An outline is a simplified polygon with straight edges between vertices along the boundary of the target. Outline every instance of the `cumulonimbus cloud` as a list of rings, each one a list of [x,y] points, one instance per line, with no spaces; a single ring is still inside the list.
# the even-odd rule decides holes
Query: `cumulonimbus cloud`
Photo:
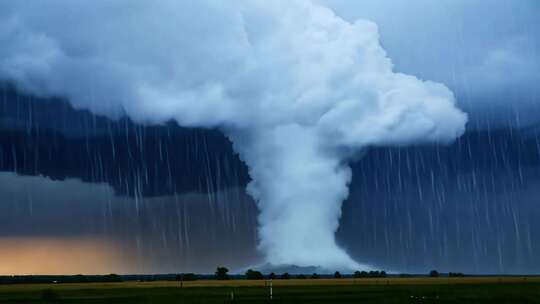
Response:
[[[509,1],[495,4],[493,0],[440,0],[436,1],[424,0],[314,0],[334,9],[336,14],[348,20],[353,20],[365,18],[377,22],[381,35],[381,42],[392,59],[398,71],[445,84],[455,93],[459,107],[468,113],[470,121],[467,128],[527,128],[539,124],[540,100],[540,51],[540,2],[535,0]]]
[[[114,1],[52,0],[45,3],[14,1],[0,3],[0,78],[15,83],[19,88],[38,95],[56,95],[68,98],[75,107],[114,117],[127,115],[139,123],[161,123],[171,119],[184,126],[219,128],[232,140],[235,149],[248,166],[252,181],[247,188],[260,209],[260,248],[269,263],[344,269],[360,268],[336,243],[333,235],[338,227],[342,202],[347,196],[351,173],[348,163],[366,147],[431,142],[448,142],[463,134],[467,117],[455,105],[454,94],[443,85],[394,72],[391,61],[379,43],[378,29],[374,23],[362,19],[352,23],[339,18],[329,9],[306,0],[282,1],[209,1],[178,2]]]

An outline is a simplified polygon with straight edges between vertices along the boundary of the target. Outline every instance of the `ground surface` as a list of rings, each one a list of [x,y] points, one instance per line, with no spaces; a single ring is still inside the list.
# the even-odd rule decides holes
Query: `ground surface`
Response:
[[[108,283],[17,285],[0,285],[0,304],[11,303],[87,303],[91,304],[104,303],[127,303],[131,304],[144,303],[271,303],[450,303],[507,303],[511,304],[526,303],[540,303],[540,277],[524,277],[507,278],[488,277],[486,278],[439,278],[435,279],[423,278],[400,279],[396,278],[385,279],[295,280],[273,280],[273,301],[269,302],[269,289],[266,281],[205,281],[185,282],[182,289],[177,282],[142,282]]]

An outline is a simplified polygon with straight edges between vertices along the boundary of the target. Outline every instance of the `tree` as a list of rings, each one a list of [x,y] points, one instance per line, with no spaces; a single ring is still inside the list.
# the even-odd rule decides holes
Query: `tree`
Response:
[[[439,277],[439,272],[436,270],[432,270],[429,274],[430,277],[434,278]]]
[[[299,279],[306,279],[306,275],[302,274],[299,274],[299,276],[298,274],[296,278]]]
[[[381,273],[378,271],[370,271],[369,273],[369,277],[372,278],[376,278],[381,277]]]
[[[269,274],[268,277],[271,281],[272,280],[276,279],[276,274],[273,272]]]
[[[320,277],[317,273],[313,273],[313,276],[312,274],[311,279],[319,279]]]
[[[250,269],[249,268],[245,274],[246,278],[246,279],[251,280],[262,280],[263,278],[263,276],[261,272]]]
[[[337,270],[334,274],[334,278],[338,279],[342,278],[342,276],[340,272],[338,271]]]
[[[227,280],[229,279],[228,272],[229,270],[225,267],[217,267],[217,269],[215,273],[215,276],[217,280]]]
[[[176,275],[176,281],[196,281],[198,278],[196,274],[192,273],[182,273],[184,274],[180,274]]]
[[[119,275],[115,274],[111,274],[103,276],[103,281],[106,282],[122,282],[122,278]]]
[[[387,277],[387,273],[384,271],[370,271],[369,273],[365,271],[357,271],[353,273],[354,278],[383,278]]]
[[[281,279],[287,280],[290,279],[290,274],[286,272],[281,275]]]

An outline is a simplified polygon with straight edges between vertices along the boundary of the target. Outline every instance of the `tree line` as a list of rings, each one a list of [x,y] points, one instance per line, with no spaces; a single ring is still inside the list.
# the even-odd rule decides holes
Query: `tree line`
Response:
[[[244,278],[250,280],[259,280],[268,279],[272,280],[277,279],[285,280],[290,279],[317,279],[321,278],[321,275],[316,273],[310,274],[312,275],[300,274],[292,275],[287,272],[283,273],[279,275],[273,272],[265,276],[261,272],[252,269],[248,269],[244,274]],[[345,277],[364,278],[383,278],[387,277],[386,271],[372,271],[368,272],[364,271],[357,271],[351,275],[342,275],[338,270],[332,275],[334,276],[325,275],[326,278],[332,277],[338,279]],[[215,279],[220,280],[228,280],[231,278],[228,273],[230,271],[225,267],[217,267],[215,274]]]
[[[384,271],[357,271],[351,274],[343,274],[337,271],[332,275],[315,273],[309,274],[291,274],[287,272],[279,274],[272,272],[265,275],[260,271],[249,269],[242,275],[230,275],[227,267],[218,267],[213,275],[201,275],[193,273],[168,274],[160,275],[119,275],[115,274],[101,275],[84,275],[62,276],[0,276],[0,284],[5,284],[32,283],[36,284],[45,283],[80,283],[103,282],[142,281],[177,281],[182,282],[195,281],[201,279],[229,280],[232,279],[265,280],[311,279],[330,278],[340,279],[343,278],[353,278],[357,279],[370,278],[385,278],[389,275]],[[435,279],[440,276],[453,277],[464,277],[465,274],[458,272],[452,272],[445,274],[441,274],[436,270],[432,270],[426,275]],[[420,276],[421,275],[402,274],[397,275],[403,278]]]

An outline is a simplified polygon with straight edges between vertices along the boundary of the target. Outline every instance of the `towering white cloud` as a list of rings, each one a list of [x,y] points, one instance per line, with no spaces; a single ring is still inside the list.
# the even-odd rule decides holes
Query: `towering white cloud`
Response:
[[[347,269],[361,267],[336,244],[334,234],[338,226],[342,202],[347,196],[351,174],[348,163],[366,147],[380,145],[403,145],[427,141],[448,142],[465,132],[466,115],[456,108],[453,93],[443,85],[393,72],[392,63],[379,43],[377,25],[363,19],[352,23],[340,19],[330,10],[306,0],[282,1],[145,1],[114,1],[52,0],[45,2],[0,2],[0,77],[34,94],[65,96],[77,107],[114,117],[125,114],[142,123],[160,123],[173,118],[181,125],[221,129],[232,141],[236,150],[247,164],[253,181],[247,189],[257,202],[260,210],[260,247],[269,263]]]
[[[396,70],[439,82],[444,83],[456,94],[459,107],[467,111],[471,121],[468,127],[527,127],[540,123],[540,55],[540,2],[536,0],[506,1],[484,0],[361,0],[314,0],[335,9],[337,15],[349,20],[366,18],[377,23],[380,30],[382,43],[395,64]]]

